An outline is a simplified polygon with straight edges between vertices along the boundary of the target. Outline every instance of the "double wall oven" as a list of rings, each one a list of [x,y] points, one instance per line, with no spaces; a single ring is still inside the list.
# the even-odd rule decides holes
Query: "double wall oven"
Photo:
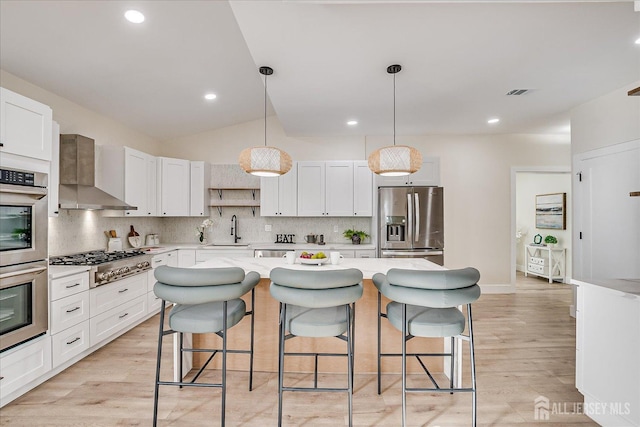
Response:
[[[0,168],[0,352],[46,333],[48,326],[48,268],[47,257],[48,247],[47,174],[13,169]]]

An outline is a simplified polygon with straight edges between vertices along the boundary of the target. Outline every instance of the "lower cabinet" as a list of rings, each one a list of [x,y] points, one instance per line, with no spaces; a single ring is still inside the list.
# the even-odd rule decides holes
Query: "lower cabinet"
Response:
[[[52,367],[51,348],[51,337],[47,335],[30,343],[13,350],[9,350],[0,356],[0,400],[4,404],[5,397],[17,390],[26,384],[36,379],[50,371]]]
[[[55,368],[86,350],[90,347],[90,325],[88,320],[80,323],[52,336],[52,354],[53,368]]]
[[[126,303],[98,315],[90,318],[90,334],[91,346],[96,345],[116,333],[144,317],[147,313],[147,295],[142,295]]]

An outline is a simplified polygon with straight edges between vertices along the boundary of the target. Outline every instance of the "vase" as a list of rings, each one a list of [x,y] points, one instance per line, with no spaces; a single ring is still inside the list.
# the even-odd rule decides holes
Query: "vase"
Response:
[[[207,239],[204,234],[204,232],[200,232],[198,238],[200,245],[206,245],[207,243]]]
[[[361,239],[359,235],[357,234],[353,234],[351,240],[352,240],[352,244],[359,244],[361,243]]]

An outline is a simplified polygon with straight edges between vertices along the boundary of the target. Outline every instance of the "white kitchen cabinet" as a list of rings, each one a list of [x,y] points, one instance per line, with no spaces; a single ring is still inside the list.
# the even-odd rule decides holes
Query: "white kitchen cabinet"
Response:
[[[298,182],[297,163],[294,162],[290,171],[285,174],[278,177],[265,177],[261,178],[260,193],[260,216],[297,216],[297,194]]]
[[[415,173],[403,176],[377,176],[377,186],[440,186],[440,157],[423,157],[423,162],[421,168]]]
[[[90,296],[90,312],[92,318],[106,311],[120,306],[139,296],[146,294],[147,290],[147,284],[146,275],[142,274],[138,274],[118,281],[94,288],[89,290]]]
[[[105,191],[117,198],[124,200],[127,204],[137,207],[137,210],[118,211],[113,214],[120,216],[157,216],[156,187],[157,162],[156,157],[128,147],[112,146],[97,146],[100,152],[99,160],[100,162],[98,186]]]
[[[203,161],[190,161],[190,216],[209,216],[209,212],[208,207],[210,198],[209,191],[211,176],[210,164]]]
[[[190,161],[181,159],[158,157],[158,192],[159,216],[190,216]]]
[[[60,150],[60,128],[58,122],[52,121],[52,138],[51,145],[52,149],[50,166],[49,170],[48,191],[48,217],[57,217],[59,213],[59,180],[60,172],[59,168],[60,162],[59,154]]]
[[[354,163],[350,161],[330,161],[326,162],[298,162],[298,216],[337,216],[342,217],[354,215]]]
[[[0,149],[2,153],[7,153],[50,161],[52,156],[52,111],[50,107],[41,103],[6,89],[0,87]]]
[[[14,349],[3,352],[0,356],[0,400],[4,405],[5,397],[50,371],[52,369],[51,346],[51,339],[49,335],[31,341]]]
[[[367,161],[353,161],[353,215],[358,216],[369,217],[373,215],[373,174],[369,168]]]
[[[90,347],[89,330],[90,309],[89,296],[89,271],[51,279],[49,284],[50,304],[50,328],[52,347],[52,367],[56,368],[70,359],[86,350]]]
[[[147,295],[145,294],[95,316],[92,316],[90,320],[90,340],[92,346],[96,345],[113,335],[133,324],[144,317],[147,313]]]
[[[370,250],[355,250],[355,258],[376,258],[376,252],[375,248]]]
[[[582,282],[577,282],[576,337],[576,386],[584,396],[585,407],[602,409],[598,411],[590,411],[589,416],[601,425],[620,426],[640,426],[640,365],[637,358],[640,353],[640,296]]]

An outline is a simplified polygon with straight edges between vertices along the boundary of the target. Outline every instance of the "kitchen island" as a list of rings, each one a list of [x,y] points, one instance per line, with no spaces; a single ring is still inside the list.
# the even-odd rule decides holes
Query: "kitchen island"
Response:
[[[256,289],[255,328],[255,371],[277,372],[278,364],[278,323],[279,303],[269,295],[269,273],[273,268],[280,267],[301,270],[319,270],[356,268],[363,272],[364,292],[362,298],[356,302],[355,360],[355,373],[374,373],[377,369],[377,290],[370,279],[374,274],[380,272],[385,273],[392,268],[431,270],[442,270],[446,268],[421,258],[382,258],[344,258],[339,265],[325,264],[321,266],[300,264],[298,259],[294,265],[287,265],[284,258],[232,258],[220,257],[198,264],[192,268],[241,267],[247,272],[254,271],[260,274],[261,280]],[[327,351],[344,352],[344,344],[332,338],[308,340],[304,338],[297,338],[288,345],[288,351]],[[383,352],[401,352],[401,334],[384,319],[382,323]],[[229,348],[248,348],[249,336],[249,321],[245,319],[229,331]],[[414,351],[419,346],[422,352],[441,352],[444,346],[442,338],[429,340],[417,340],[408,343],[408,351]],[[215,348],[220,346],[220,338],[210,335],[194,335],[194,348]],[[287,366],[299,371],[313,372],[313,358],[298,357],[287,361]],[[320,372],[345,372],[346,364],[331,358],[320,362],[319,368]],[[227,362],[228,369],[241,370],[248,370],[248,357],[243,355],[231,355]],[[400,358],[383,358],[383,372],[400,372]],[[434,360],[426,360],[428,368],[436,372],[442,372],[443,362],[442,358],[430,358]],[[200,366],[205,359],[205,355],[195,355],[194,366]],[[409,363],[409,372],[422,370],[417,363]],[[250,307],[250,295],[246,295],[247,307]],[[383,297],[383,312],[387,301]],[[191,360],[186,360],[188,367]],[[212,363],[213,367],[219,366]]]

